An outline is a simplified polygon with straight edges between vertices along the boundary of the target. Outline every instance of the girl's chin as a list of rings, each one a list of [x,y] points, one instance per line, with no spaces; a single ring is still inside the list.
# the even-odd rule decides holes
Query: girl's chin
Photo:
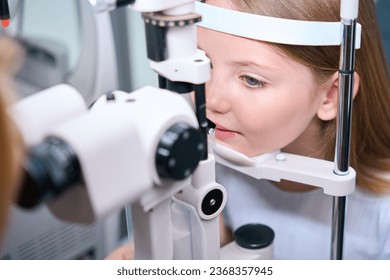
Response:
[[[253,150],[253,148],[250,148],[248,152],[248,147],[244,147],[239,145],[238,146],[236,142],[234,145],[231,141],[230,144],[227,140],[226,142],[218,139],[216,139],[216,141],[217,143],[244,155],[250,158],[259,156],[263,155],[267,153],[272,153],[278,150],[266,151],[261,150],[263,149],[257,150]]]

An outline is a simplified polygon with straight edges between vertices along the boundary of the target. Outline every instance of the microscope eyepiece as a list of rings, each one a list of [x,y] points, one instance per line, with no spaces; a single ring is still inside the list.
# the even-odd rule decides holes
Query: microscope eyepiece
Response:
[[[31,208],[36,206],[47,199],[55,197],[79,181],[81,177],[81,168],[77,156],[70,145],[61,139],[54,137],[48,137],[40,144],[29,149],[24,165],[25,176],[21,186],[20,194],[17,201],[18,205],[24,208]]]

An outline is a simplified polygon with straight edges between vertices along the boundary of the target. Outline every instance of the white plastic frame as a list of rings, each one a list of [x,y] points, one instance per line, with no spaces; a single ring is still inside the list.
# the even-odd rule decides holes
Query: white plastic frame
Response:
[[[294,20],[264,16],[246,13],[214,6],[199,2],[195,2],[196,12],[202,15],[202,21],[197,24],[200,26],[217,31],[247,38],[282,44],[316,46],[337,46],[341,45],[343,33],[343,24],[340,22],[329,22],[307,21]],[[361,39],[361,25],[358,24],[356,33],[356,49],[360,49]]]

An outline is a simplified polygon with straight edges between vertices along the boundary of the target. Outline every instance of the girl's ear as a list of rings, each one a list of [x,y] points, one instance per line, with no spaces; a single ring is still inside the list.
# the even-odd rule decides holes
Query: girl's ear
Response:
[[[325,88],[324,87],[325,94],[324,92],[323,98],[317,111],[317,115],[319,119],[326,121],[332,120],[332,119],[336,118],[337,114],[338,107],[339,85],[339,81],[338,72],[334,73],[330,79],[324,84]],[[360,79],[359,75],[355,72],[354,74],[353,97],[354,99],[358,92],[360,83]]]

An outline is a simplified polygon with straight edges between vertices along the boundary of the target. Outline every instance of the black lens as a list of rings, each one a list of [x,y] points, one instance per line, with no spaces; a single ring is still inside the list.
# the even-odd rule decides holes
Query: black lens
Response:
[[[54,137],[48,137],[40,144],[29,149],[24,164],[24,168],[25,174],[20,193],[17,202],[21,207],[28,208],[34,207],[50,198],[58,196],[65,190],[80,181],[81,175],[80,165],[76,154],[70,145],[61,139]]]

